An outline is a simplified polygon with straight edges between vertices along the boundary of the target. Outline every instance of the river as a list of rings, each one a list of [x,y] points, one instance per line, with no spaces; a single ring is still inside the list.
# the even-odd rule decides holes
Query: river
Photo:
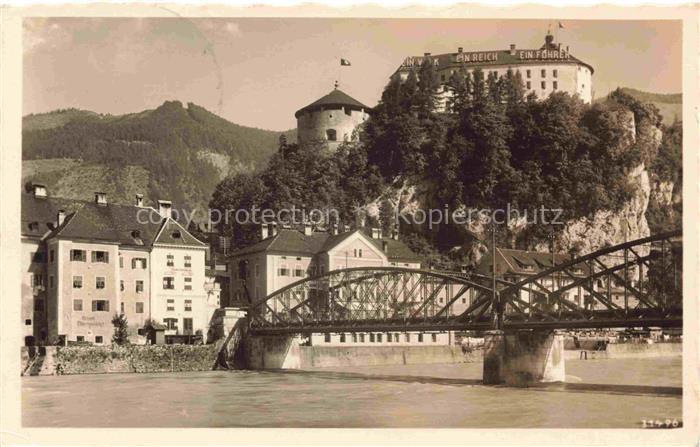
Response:
[[[304,371],[216,371],[181,373],[54,376],[22,378],[23,425],[28,427],[441,427],[485,428],[498,427],[529,428],[639,428],[643,418],[682,419],[681,383],[681,356],[649,359],[567,360],[567,383],[524,388],[490,387],[480,385],[482,363],[350,367]]]

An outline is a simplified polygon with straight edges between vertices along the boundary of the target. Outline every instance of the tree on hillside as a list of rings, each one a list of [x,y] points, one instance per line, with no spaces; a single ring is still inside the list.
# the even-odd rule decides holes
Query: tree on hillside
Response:
[[[213,213],[213,219],[220,218],[217,229],[221,234],[231,237],[235,248],[245,246],[257,240],[258,228],[251,222],[247,222],[248,217],[252,218],[253,207],[259,208],[263,207],[264,186],[258,175],[248,172],[228,177],[218,184],[213,194],[209,206]]]

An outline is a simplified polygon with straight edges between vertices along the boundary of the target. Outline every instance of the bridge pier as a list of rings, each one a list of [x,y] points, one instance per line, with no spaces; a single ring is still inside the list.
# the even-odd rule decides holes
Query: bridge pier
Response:
[[[565,382],[565,366],[563,352],[563,335],[554,331],[542,331],[536,330],[505,332],[498,329],[485,334],[483,369],[483,383],[489,385],[504,384],[510,386],[526,386],[533,383],[544,382]]]

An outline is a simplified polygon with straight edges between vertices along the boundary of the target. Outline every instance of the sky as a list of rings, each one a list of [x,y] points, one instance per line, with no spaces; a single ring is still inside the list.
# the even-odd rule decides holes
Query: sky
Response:
[[[24,22],[23,55],[23,114],[46,112],[61,108],[77,108],[112,114],[132,113],[157,107],[167,100],[193,102],[237,124],[273,130],[286,130],[296,127],[294,112],[331,91],[337,79],[342,90],[369,106],[375,106],[389,78],[407,56],[456,52],[460,45],[466,51],[507,49],[512,42],[519,48],[540,48],[550,22],[556,40],[569,47],[571,54],[594,67],[593,86],[595,97],[602,97],[620,85],[658,93],[680,93],[682,89],[682,30],[680,21],[562,21],[563,29],[559,29],[555,20],[393,19],[155,18],[26,18]],[[351,61],[351,67],[340,67],[340,57]]]

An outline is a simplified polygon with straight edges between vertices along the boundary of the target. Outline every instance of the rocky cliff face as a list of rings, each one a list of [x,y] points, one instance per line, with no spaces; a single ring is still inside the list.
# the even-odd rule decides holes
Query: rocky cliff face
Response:
[[[555,239],[555,249],[560,252],[582,255],[609,246],[649,236],[650,231],[646,216],[651,196],[664,206],[670,206],[681,197],[674,197],[672,184],[661,182],[651,182],[646,164],[642,163],[628,171],[628,180],[633,193],[631,198],[621,209],[616,211],[603,209],[590,216],[583,217],[565,222]],[[381,203],[391,203],[393,209],[412,217],[417,221],[428,212],[432,188],[429,180],[402,179],[396,182],[397,186],[388,187],[383,195],[362,208],[365,217],[381,219]],[[631,111],[619,111],[618,121],[625,134],[613,151],[620,152],[632,150],[638,140],[646,145],[648,149],[656,152],[661,142],[662,130],[650,125],[645,125],[638,129]],[[451,253],[468,263],[476,263],[488,248],[488,228],[483,219],[476,219],[463,227],[464,243],[453,248]],[[508,229],[512,241],[528,226],[527,221],[522,220],[510,223]],[[533,241],[532,246],[539,251],[550,251],[550,241]],[[424,233],[431,230],[425,225],[414,225],[414,229]]]

